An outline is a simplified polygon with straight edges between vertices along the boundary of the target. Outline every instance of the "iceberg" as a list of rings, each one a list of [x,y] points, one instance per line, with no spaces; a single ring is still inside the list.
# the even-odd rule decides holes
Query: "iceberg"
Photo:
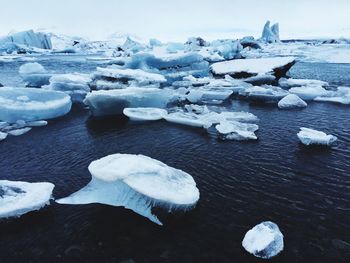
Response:
[[[287,89],[293,88],[293,87],[312,86],[317,86],[328,87],[328,83],[323,81],[310,79],[305,79],[281,78],[278,83],[280,87]]]
[[[0,218],[18,217],[26,213],[40,209],[49,203],[52,197],[52,193],[54,186],[53,184],[45,182],[36,183],[32,183],[17,181],[0,180]]]
[[[92,162],[88,168],[92,176],[92,179],[89,184],[77,192],[67,197],[55,201],[61,204],[81,204],[98,203],[116,206],[122,206],[135,212],[149,219],[153,222],[162,225],[162,223],[154,213],[154,208],[160,209],[170,213],[178,211],[187,211],[193,209],[199,199],[199,191],[193,178],[187,173],[177,169],[170,167],[159,161],[143,155],[121,154],[114,154],[102,158]]]
[[[242,240],[242,245],[246,251],[255,256],[260,258],[267,259],[271,258],[279,254],[283,250],[284,246],[284,239],[283,235],[280,231],[279,227],[274,223],[269,221],[265,221],[257,225],[248,231],[244,237],[243,242]]]
[[[334,143],[337,139],[337,137],[332,135],[328,135],[322,131],[318,131],[313,129],[307,128],[302,127],[297,135],[300,140],[303,144],[308,146],[311,145],[324,145],[329,146]]]
[[[26,84],[26,86],[33,87],[41,87],[41,86],[49,84],[49,80],[52,75],[53,74],[48,73],[42,65],[36,62],[32,62],[34,63],[27,63],[22,65],[19,69],[19,73],[23,79]]]
[[[350,87],[338,87],[336,91],[331,91],[326,95],[321,96],[317,96],[314,100],[315,101],[326,102],[330,102],[344,104],[350,104]]]
[[[278,107],[281,109],[287,109],[298,108],[302,108],[307,107],[307,103],[297,96],[298,95],[293,94],[289,94],[283,98],[278,102]]]
[[[43,89],[56,91],[60,91],[68,94],[73,102],[82,102],[89,91],[90,93],[90,88],[88,84],[92,81],[89,75],[85,74],[74,73],[72,74],[59,74],[52,76],[49,80],[50,84],[42,87]]]
[[[261,40],[267,43],[278,43],[280,42],[279,31],[279,24],[277,23],[273,25],[270,28],[270,21],[267,21],[263,29]]]
[[[295,61],[295,57],[271,57],[269,58],[243,59],[239,59],[227,61],[219,62],[212,64],[210,68],[214,75],[222,76],[225,75],[229,75],[235,78],[246,78],[255,76],[260,75],[266,75],[271,74],[278,78],[284,76],[290,68],[294,65]]]
[[[254,37],[250,36],[245,36],[247,37],[243,37],[240,41],[240,44],[244,47],[242,48],[247,48],[247,47],[255,49],[260,49],[262,48],[258,42],[258,41],[255,40]]]
[[[33,88],[20,88],[2,87],[0,90],[0,120],[5,121],[10,123],[14,123],[18,120],[29,121],[33,121],[46,119],[50,119],[62,116],[66,114],[70,111],[72,103],[70,97],[64,93],[55,91],[51,91]]]
[[[26,31],[15,33],[5,37],[0,38],[0,46],[2,45],[12,43],[10,44],[22,45],[28,47],[38,48],[43,49],[52,49],[52,45],[50,37],[46,34],[39,32],[37,32],[37,33],[32,30],[27,30],[29,31]]]
[[[241,41],[233,40],[214,40],[214,41],[210,43],[211,50],[215,53],[216,53],[220,56],[225,60],[227,60],[241,58],[241,53],[240,53],[243,49],[243,47],[240,42]]]
[[[326,96],[330,93],[326,89],[321,86],[303,86],[299,87],[296,87],[289,89],[289,92],[298,96],[302,99],[305,100],[313,100],[317,97],[322,96]]]
[[[123,111],[124,115],[126,115],[130,120],[137,121],[154,121],[163,119],[167,114],[167,112],[165,109],[155,108],[143,108],[139,107],[141,108],[125,108]]]
[[[177,100],[179,98],[174,91],[169,89],[165,89],[133,87],[130,87],[125,89],[105,90],[92,91],[92,92],[87,94],[86,98],[84,99],[84,103],[88,105],[93,115],[95,116],[114,115],[123,114],[124,107],[125,108],[148,107],[165,108],[167,104]]]
[[[257,136],[253,133],[259,129],[258,125],[254,124],[247,123],[243,123],[236,121],[229,121],[225,120],[220,122],[220,124],[216,125],[216,129],[219,133],[223,139],[234,140],[257,140]]]

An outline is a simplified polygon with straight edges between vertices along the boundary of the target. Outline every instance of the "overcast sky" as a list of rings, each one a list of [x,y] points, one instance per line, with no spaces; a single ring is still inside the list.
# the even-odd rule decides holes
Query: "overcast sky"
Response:
[[[183,40],[190,36],[201,36],[209,38],[227,37],[236,38],[248,35],[259,36],[266,20],[280,23],[281,38],[346,37],[350,37],[350,0],[232,0],[112,0],[0,0],[0,35],[5,35],[12,31],[43,28],[54,32],[87,37],[91,39],[103,39],[113,33],[123,34],[128,33],[145,38],[155,37],[164,40]]]

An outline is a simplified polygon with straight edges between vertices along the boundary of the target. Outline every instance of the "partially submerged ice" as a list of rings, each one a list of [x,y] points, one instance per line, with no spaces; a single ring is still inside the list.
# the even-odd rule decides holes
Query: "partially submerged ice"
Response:
[[[169,102],[170,103],[177,99],[176,95],[175,95],[173,90],[167,89],[132,87],[124,89],[106,90],[93,91],[90,93],[88,93],[84,101],[85,104],[88,105],[91,111],[94,116],[98,116],[113,115],[123,114],[124,107],[125,108],[148,107],[165,108]]]
[[[91,82],[91,78],[88,74],[71,73],[67,74],[57,74],[51,77],[49,81],[50,83],[49,85],[43,86],[43,89],[49,90],[60,91],[65,93],[69,95],[73,102],[82,102],[88,92],[90,92],[89,82]]]
[[[219,133],[223,139],[232,140],[257,140],[257,136],[253,133],[259,129],[258,125],[249,123],[243,123],[236,121],[230,121],[224,120],[226,121],[221,121],[220,124],[216,125],[216,129]]]
[[[114,154],[102,158],[92,162],[88,168],[92,176],[92,179],[89,184],[77,192],[65,198],[60,199],[55,201],[61,204],[81,204],[98,203],[116,206],[122,206],[135,212],[143,216],[160,225],[163,225],[154,213],[153,209],[157,208],[169,213],[177,211],[187,211],[193,209],[199,199],[199,191],[193,178],[187,172],[170,167],[159,161],[143,155],[121,154]]]
[[[139,107],[141,108],[125,108],[123,111],[124,115],[126,115],[130,120],[137,121],[154,121],[163,119],[167,114],[167,110],[158,108],[145,108]]]
[[[49,80],[52,75],[53,74],[48,73],[44,67],[40,64],[36,62],[29,62],[31,63],[27,63],[20,66],[19,71],[20,76],[21,76],[26,84],[26,86],[33,87],[41,87],[41,86],[49,84]]]
[[[248,231],[244,237],[243,242],[242,240],[242,245],[246,251],[250,253],[257,257],[267,259],[271,258],[279,254],[283,250],[284,246],[284,238],[278,226],[274,223],[269,221],[265,221],[257,225]]]
[[[306,86],[294,87],[290,89],[289,90],[290,93],[295,94],[304,100],[313,100],[317,97],[322,96],[327,96],[329,93],[329,91],[328,91],[320,85],[316,86],[317,85],[313,85],[309,86]]]
[[[333,91],[329,91],[326,95],[318,96],[314,99],[315,101],[326,102],[330,102],[344,104],[350,104],[350,87],[338,87],[337,90]]]
[[[280,87],[287,89],[295,87],[310,86],[316,86],[327,87],[328,85],[328,83],[324,81],[311,79],[301,79],[285,78],[281,78],[278,83]]]
[[[294,94],[290,94],[282,98],[278,103],[278,107],[281,109],[285,109],[302,108],[307,107],[307,103],[301,99],[301,98]]]
[[[22,215],[31,211],[38,210],[47,205],[52,197],[52,193],[54,186],[53,184],[45,182],[35,183],[31,183],[18,181],[14,181],[0,180],[0,218],[17,217]]]
[[[279,87],[267,85],[263,85],[265,86],[255,86],[244,89],[239,92],[239,96],[240,95],[249,99],[253,101],[255,101],[267,103],[276,103],[283,98],[289,94],[288,91],[286,91]]]
[[[18,120],[28,121],[32,121],[56,118],[64,115],[70,111],[72,103],[70,97],[64,93],[55,91],[51,91],[33,88],[20,88],[2,87],[0,90],[0,120],[10,123],[14,123]]]
[[[260,75],[273,75],[279,78],[284,76],[290,68],[294,65],[295,61],[295,57],[271,57],[269,58],[241,59],[232,60],[228,61],[218,62],[211,65],[211,70],[214,75],[222,76],[229,75],[235,78],[246,78],[255,76]]]
[[[270,27],[270,21],[267,21],[264,26],[261,38],[261,40],[267,43],[278,43],[280,42],[279,31],[279,25],[280,24],[276,23]]]
[[[0,46],[11,43],[12,44],[29,47],[34,48],[47,49],[51,49],[52,47],[50,36],[44,33],[39,32],[35,32],[32,30],[27,30],[29,31],[25,31],[12,34],[5,37],[1,37],[0,40]]]
[[[337,139],[337,137],[329,134],[327,134],[321,131],[313,130],[315,129],[306,128],[302,127],[297,135],[301,142],[305,145],[322,145],[329,146],[334,143]]]

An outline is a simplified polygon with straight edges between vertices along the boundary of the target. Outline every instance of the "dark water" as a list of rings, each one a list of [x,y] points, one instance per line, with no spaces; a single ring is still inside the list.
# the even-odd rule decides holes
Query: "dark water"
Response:
[[[270,262],[349,262],[350,251],[345,242],[350,242],[350,107],[332,104],[310,103],[306,109],[299,111],[280,111],[275,107],[251,105],[245,102],[233,101],[229,108],[252,112],[260,118],[258,135],[259,140],[255,142],[219,142],[214,133],[163,122],[136,124],[122,118],[91,119],[87,110],[76,108],[66,117],[50,122],[48,126],[34,129],[25,135],[0,142],[0,179],[35,181],[49,181],[55,184],[54,197],[61,198],[79,189],[89,182],[90,178],[87,167],[91,161],[112,153],[140,153],[162,161],[167,164],[190,173],[197,182],[201,197],[196,209],[182,217],[169,219],[165,226],[161,227],[126,209],[101,205],[67,206],[55,204],[15,219],[0,222],[0,262],[200,262],[260,262],[242,249],[241,242],[247,230],[264,220],[270,220],[277,223],[285,237],[285,250]],[[349,75],[350,65],[340,67],[339,72],[330,70],[335,65],[315,64],[298,64],[290,73],[295,77],[317,77],[336,83],[342,78],[342,85],[350,84]],[[296,134],[302,125],[330,132],[338,137],[338,143],[332,148],[308,148],[300,145]],[[81,70],[87,72],[96,66],[90,64]],[[72,61],[70,71],[77,71]],[[0,66],[0,71],[6,66]]]

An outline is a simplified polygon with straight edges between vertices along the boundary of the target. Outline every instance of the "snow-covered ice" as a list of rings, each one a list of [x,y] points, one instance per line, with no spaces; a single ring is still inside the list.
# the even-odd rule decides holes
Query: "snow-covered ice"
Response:
[[[343,104],[350,104],[350,87],[338,87],[337,90],[333,91],[329,91],[326,95],[316,97],[314,100],[316,101],[325,102],[331,102]]]
[[[70,111],[72,103],[70,97],[64,93],[55,91],[51,91],[33,88],[20,88],[2,87],[0,90],[0,120],[12,123],[16,122],[17,120],[32,121],[55,118],[64,115]]]
[[[284,246],[284,238],[278,226],[274,223],[269,221],[265,221],[257,225],[248,231],[244,237],[243,242],[242,240],[242,245],[246,251],[250,253],[257,257],[267,259],[271,258],[279,254],[283,250]]]
[[[18,181],[14,181],[0,180],[0,218],[17,217],[22,215],[31,211],[38,210],[48,204],[52,197],[52,193],[54,186],[53,184],[45,182],[35,183],[31,183]]]
[[[324,145],[329,146],[337,140],[337,137],[329,134],[323,133],[325,132],[314,130],[315,129],[306,128],[302,127],[297,135],[301,142],[305,145]]]
[[[27,86],[32,87],[41,87],[41,86],[49,84],[49,80],[52,75],[51,73],[48,73],[42,65],[36,62],[32,62],[24,64],[19,68],[19,73],[23,79]]]
[[[285,75],[285,74],[295,62],[295,57],[271,57],[269,58],[243,59],[239,59],[215,63],[211,65],[212,72],[216,75],[225,75],[227,74],[237,78],[248,77],[259,75],[263,75],[270,74],[276,75],[277,77],[281,77]]]
[[[159,161],[143,155],[119,154],[114,154],[102,158],[92,162],[88,168],[92,176],[91,182],[86,186],[77,192],[67,197],[55,201],[61,204],[79,204],[100,203],[115,206],[123,206],[145,217],[158,224],[162,225],[161,222],[153,212],[152,208],[157,207],[169,213],[177,211],[187,211],[193,208],[199,199],[199,191],[193,178],[187,173],[169,166]]]
[[[220,124],[216,125],[216,129],[219,133],[223,139],[234,140],[257,140],[257,136],[253,133],[259,129],[258,125],[249,123],[243,123],[236,121],[230,121],[224,120],[226,121],[221,121]]]
[[[310,86],[316,86],[327,87],[328,85],[328,83],[324,81],[318,80],[309,79],[305,79],[281,78],[278,83],[280,87],[287,89],[295,87]]]
[[[294,87],[288,90],[291,94],[295,94],[304,100],[313,100],[317,97],[321,96],[325,96],[330,93],[326,89],[321,86],[310,85],[312,86],[308,86]]]
[[[90,93],[90,88],[88,84],[92,80],[88,74],[70,73],[71,74],[57,74],[52,76],[49,80],[50,84],[43,86],[43,89],[49,90],[60,91],[64,92],[70,96],[73,102],[82,102],[89,91]]]
[[[262,86],[255,86],[244,89],[243,89],[238,93],[242,96],[244,96],[251,100],[269,103],[276,103],[283,98],[289,94],[288,91],[286,91],[279,87],[273,86],[266,85]]]
[[[287,109],[298,108],[302,108],[307,107],[307,103],[297,96],[298,95],[293,94],[289,94],[283,98],[278,102],[278,107],[281,109]]]
[[[167,114],[167,110],[158,108],[143,108],[139,107],[141,108],[125,108],[123,111],[124,115],[126,115],[130,120],[139,121],[151,121],[160,120],[164,118]]]

